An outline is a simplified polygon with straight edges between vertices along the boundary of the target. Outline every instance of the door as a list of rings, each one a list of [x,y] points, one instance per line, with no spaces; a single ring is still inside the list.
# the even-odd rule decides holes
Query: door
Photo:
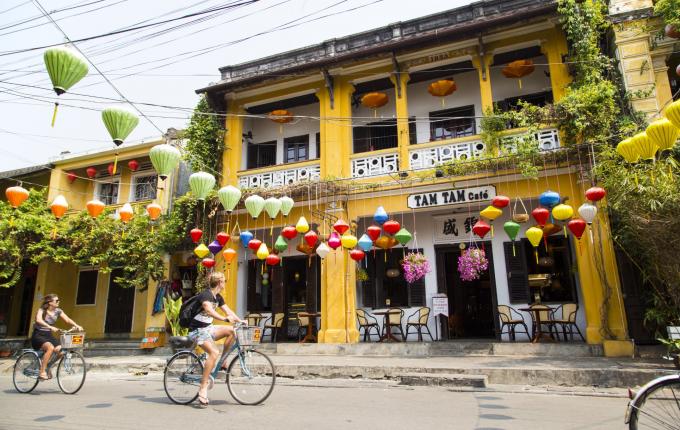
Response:
[[[135,291],[135,288],[123,288],[116,283],[115,279],[123,274],[122,269],[113,269],[110,274],[107,308],[105,327],[105,333],[109,334],[130,333],[132,326]]]

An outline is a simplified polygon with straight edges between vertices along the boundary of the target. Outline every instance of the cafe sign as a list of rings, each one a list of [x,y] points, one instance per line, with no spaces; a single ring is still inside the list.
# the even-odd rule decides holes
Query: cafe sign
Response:
[[[464,204],[478,202],[488,201],[496,196],[496,188],[492,185],[487,186],[445,190],[412,194],[408,196],[407,204],[409,208],[416,209],[430,207],[447,206]]]

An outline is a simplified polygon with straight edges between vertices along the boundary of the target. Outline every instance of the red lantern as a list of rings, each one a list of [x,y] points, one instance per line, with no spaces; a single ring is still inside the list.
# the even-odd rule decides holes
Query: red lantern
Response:
[[[495,207],[499,209],[500,209],[504,208],[508,206],[510,202],[510,199],[506,196],[501,195],[493,198],[491,204]]]
[[[133,159],[128,162],[128,166],[130,170],[134,172],[138,170],[139,166],[139,163],[135,160]]]
[[[107,170],[110,176],[114,174],[114,164],[112,163],[107,166]]]
[[[293,226],[287,226],[282,229],[281,234],[285,239],[290,240],[294,239],[297,235],[298,233],[295,227]]]
[[[567,223],[567,227],[576,238],[580,240],[585,230],[587,225],[585,221],[581,219],[572,219]]]
[[[386,233],[390,235],[393,235],[397,233],[401,228],[400,223],[394,220],[388,220],[383,224],[383,228]]]
[[[333,224],[333,229],[341,235],[342,235],[351,227],[342,219],[338,219],[334,225]]]
[[[197,228],[195,228],[190,231],[190,235],[194,243],[198,243],[202,237],[203,231]]]
[[[86,172],[87,176],[91,179],[95,178],[97,171],[94,167],[88,167],[86,170]]]
[[[587,199],[593,202],[596,202],[600,200],[606,196],[606,192],[603,188],[599,187],[590,187],[585,193]]]
[[[365,253],[363,250],[359,249],[352,249],[349,254],[351,258],[355,261],[359,261],[363,259],[365,257]]]
[[[220,232],[216,234],[216,239],[220,245],[220,246],[224,247],[227,242],[229,241],[230,237],[227,233],[223,232]]]
[[[367,228],[366,232],[373,242],[375,242],[380,236],[382,232],[381,227],[380,227],[376,225],[372,225]]]
[[[318,241],[318,236],[316,232],[312,230],[310,230],[304,235],[304,239],[307,244],[311,247],[314,247]]]
[[[250,240],[250,241],[248,244],[248,248],[255,252],[258,250],[262,243],[260,240],[254,238]]]
[[[274,253],[270,253],[266,258],[266,264],[270,266],[274,266],[279,264],[281,260],[281,259],[278,255]]]
[[[491,228],[489,224],[482,220],[478,220],[475,224],[472,229],[474,233],[482,239],[488,234]]]
[[[77,176],[76,174],[72,172],[68,172],[67,174],[67,178],[69,182],[69,183],[73,183],[77,178]]]
[[[211,258],[204,258],[201,262],[202,265],[206,268],[211,268],[215,266],[215,260]]]
[[[540,227],[544,227],[550,215],[550,211],[547,209],[542,207],[538,207],[532,211],[532,215],[535,220]]]

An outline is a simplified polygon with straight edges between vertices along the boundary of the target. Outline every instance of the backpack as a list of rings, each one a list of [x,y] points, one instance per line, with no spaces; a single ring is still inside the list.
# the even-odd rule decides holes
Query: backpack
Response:
[[[189,328],[191,322],[198,313],[200,312],[202,303],[198,299],[198,295],[196,295],[183,302],[180,308],[179,315],[179,325],[184,328]]]

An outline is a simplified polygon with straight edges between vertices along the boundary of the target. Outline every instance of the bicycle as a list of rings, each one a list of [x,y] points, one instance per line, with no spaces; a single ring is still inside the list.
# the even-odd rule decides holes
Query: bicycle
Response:
[[[58,362],[56,376],[59,387],[64,394],[75,394],[82,388],[86,375],[86,363],[81,353],[75,350],[84,347],[85,332],[74,333],[73,328],[67,331],[62,330],[60,340],[62,346],[61,355],[54,353],[46,368],[47,372]],[[22,349],[15,363],[13,373],[13,383],[16,390],[21,393],[29,393],[34,390],[40,381],[39,376],[42,358],[44,354],[43,350]]]
[[[680,372],[676,375],[662,376],[651,381],[641,388],[636,395],[629,390],[630,401],[626,410],[625,423],[629,425],[629,430],[657,429],[680,430]]]
[[[212,381],[216,380],[218,374],[227,358],[235,350],[236,354],[227,367],[226,376],[226,382],[230,395],[241,405],[256,405],[265,401],[272,393],[276,379],[275,368],[271,360],[265,353],[255,350],[255,345],[260,342],[261,334],[261,328],[256,326],[248,326],[244,323],[238,323],[234,326],[236,335],[234,344],[227,353],[223,352],[211,374]],[[203,373],[204,364],[208,354],[204,352],[199,356],[193,350],[196,346],[195,342],[185,336],[171,337],[170,342],[177,347],[182,349],[169,358],[164,371],[164,388],[167,395],[172,402],[184,405],[192,403],[198,396],[198,390]]]

